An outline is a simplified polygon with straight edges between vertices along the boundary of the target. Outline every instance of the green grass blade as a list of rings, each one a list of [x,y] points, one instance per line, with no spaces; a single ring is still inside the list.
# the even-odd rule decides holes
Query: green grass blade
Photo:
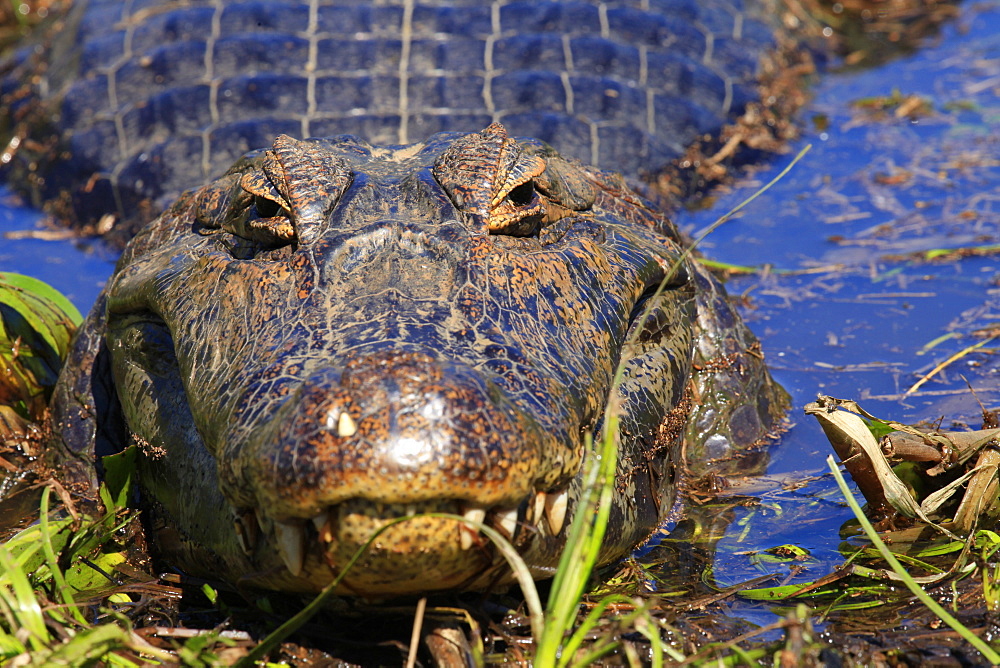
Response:
[[[573,657],[582,645],[588,632],[598,623],[609,606],[615,603],[624,603],[632,605],[633,601],[622,595],[610,595],[603,598],[594,606],[563,647],[562,654],[567,657]]]
[[[614,481],[617,465],[617,447],[618,419],[613,408],[606,412],[604,435],[599,455],[586,473],[581,497],[578,501],[565,548],[552,585],[545,616],[545,627],[540,637],[536,636],[536,665],[567,665],[572,658],[572,653],[561,651],[567,633],[573,628],[581,598],[599,555],[607,525],[614,489]],[[590,440],[585,446],[594,451]]]
[[[660,628],[655,619],[649,614],[648,610],[643,610],[642,615],[635,625],[636,630],[647,639],[650,644],[650,650],[651,668],[662,668],[665,654],[675,661],[679,661],[683,660],[684,656],[663,643],[660,633]]]
[[[572,662],[573,668],[585,668],[597,665],[600,659],[619,648],[622,642],[616,640],[600,643],[589,649],[578,658]],[[567,653],[564,657],[561,657],[561,665],[566,665],[570,664],[570,660],[574,656]]]
[[[19,655],[27,653],[27,649],[24,644],[19,641],[16,637],[0,629],[0,664],[1,664]]]
[[[0,545],[0,575],[5,575],[10,584],[9,590],[0,584],[0,595],[6,599],[13,617],[12,624],[16,624],[16,628],[27,631],[29,644],[37,651],[47,646],[49,636],[40,605],[26,573],[21,570],[5,546]],[[7,589],[6,594],[2,589]]]
[[[86,625],[87,621],[76,604],[71,590],[67,583],[62,570],[59,565],[51,538],[52,533],[50,529],[49,518],[49,503],[51,487],[45,486],[42,495],[39,521],[42,538],[42,549],[53,580],[53,589],[79,624]]]
[[[93,665],[102,660],[107,660],[110,665],[115,665],[132,667],[139,665],[111,652],[129,645],[128,631],[120,626],[109,624],[104,624],[76,632],[68,641],[56,646],[44,660],[43,665],[51,665],[76,666]]]

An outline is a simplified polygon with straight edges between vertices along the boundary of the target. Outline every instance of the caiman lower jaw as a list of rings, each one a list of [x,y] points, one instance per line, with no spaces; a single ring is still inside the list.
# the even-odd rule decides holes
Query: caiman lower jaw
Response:
[[[339,593],[375,596],[416,594],[462,587],[488,587],[492,581],[505,579],[497,572],[504,567],[503,560],[478,525],[489,526],[514,545],[523,545],[535,539],[555,539],[563,531],[570,502],[569,488],[551,492],[538,492],[517,507],[487,508],[466,501],[448,500],[401,504],[378,503],[356,498],[331,507],[308,520],[275,520],[261,510],[247,509],[237,513],[235,520],[236,539],[244,553],[264,568],[244,579],[249,585],[318,592],[338,576],[373,535],[378,534],[336,588]]]

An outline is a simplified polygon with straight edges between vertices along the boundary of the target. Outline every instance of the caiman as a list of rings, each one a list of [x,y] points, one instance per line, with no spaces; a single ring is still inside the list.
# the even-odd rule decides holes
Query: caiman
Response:
[[[272,3],[196,2],[152,4],[116,1],[79,3],[41,58],[24,53],[4,85],[6,104],[18,123],[13,178],[81,221],[112,215],[122,226],[167,207],[135,235],[77,338],[53,398],[49,460],[72,489],[93,495],[103,455],[135,444],[147,525],[161,558],[188,572],[287,592],[314,592],[328,583],[375,530],[396,517],[416,516],[385,531],[342,582],[341,593],[376,597],[489,587],[506,579],[504,563],[488,539],[467,524],[422,513],[454,513],[495,528],[513,543],[540,579],[553,572],[577,507],[589,434],[600,434],[609,405],[620,416],[617,482],[601,562],[617,559],[651,536],[674,506],[677,478],[684,469],[703,470],[756,448],[782,415],[783,395],[765,368],[757,341],[741,321],[719,283],[694,260],[668,217],[605,167],[633,179],[675,157],[699,134],[715,133],[753,98],[758,60],[774,43],[764,9],[721,2]],[[356,135],[295,139],[346,131]]]

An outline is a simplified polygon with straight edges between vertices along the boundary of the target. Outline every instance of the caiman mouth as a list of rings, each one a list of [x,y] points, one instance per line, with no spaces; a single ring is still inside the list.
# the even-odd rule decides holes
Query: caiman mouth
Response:
[[[240,509],[237,531],[244,551],[257,558],[253,532],[255,524],[291,575],[326,584],[379,531],[357,569],[345,576],[345,588],[367,592],[462,588],[491,569],[496,553],[478,525],[485,524],[516,545],[561,533],[569,503],[568,481],[580,452],[564,453],[549,434],[513,404],[488,380],[471,368],[421,352],[383,350],[345,358],[335,366],[304,374],[300,385],[264,425],[255,425],[236,409],[232,428],[220,462],[220,482],[227,497]],[[251,388],[244,405],[254,407],[260,402]],[[463,516],[469,523],[446,517],[421,517],[426,514]]]
[[[274,520],[259,509],[248,509],[236,513],[235,528],[238,541],[246,555],[261,562],[261,552],[276,552],[289,575],[314,584],[309,589],[325,586],[338,576],[344,576],[338,590],[370,596],[382,592],[395,595],[457,588],[484,587],[507,571],[481,525],[493,530],[515,546],[543,536],[557,536],[564,526],[569,499],[569,488],[553,493],[539,492],[517,507],[484,508],[462,500],[441,500],[401,504],[372,502],[366,499],[353,499],[332,506],[308,520]],[[274,573],[263,572],[243,578],[249,583],[273,583]]]

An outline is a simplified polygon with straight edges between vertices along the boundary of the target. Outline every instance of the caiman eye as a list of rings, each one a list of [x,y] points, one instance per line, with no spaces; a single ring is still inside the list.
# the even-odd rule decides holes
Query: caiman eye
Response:
[[[296,241],[296,233],[286,196],[278,190],[267,170],[265,162],[265,170],[248,172],[241,177],[239,186],[245,193],[237,198],[237,203],[244,205],[232,207],[231,212],[223,226],[238,236],[271,247],[283,246]]]
[[[545,169],[545,161],[540,156],[525,153],[516,141],[508,137],[502,125],[494,123],[480,133],[466,135],[455,140],[435,161],[432,171],[433,176],[445,190],[457,208],[470,216],[472,220],[481,225],[484,232],[493,235],[526,236],[536,235],[546,219],[547,206],[535,188],[534,181]]]
[[[505,195],[495,204],[490,207],[487,216],[487,226],[491,234],[501,234],[511,236],[532,236],[537,234],[545,218],[547,208],[534,187],[534,181],[530,179],[507,189],[506,184],[500,193]]]
[[[531,205],[537,198],[533,182],[529,181],[514,188],[509,193],[508,198],[516,207],[523,207]]]
[[[330,142],[322,139],[301,141],[279,134],[270,149],[249,154],[239,161],[219,180],[200,194],[196,217],[196,228],[204,233],[229,232],[229,238],[221,243],[238,259],[274,259],[287,256],[288,251],[275,252],[311,242],[321,236],[328,222],[330,212],[353,181],[354,175],[344,158]]]
[[[280,250],[289,248],[296,239],[296,235],[290,212],[279,203],[269,198],[249,192],[244,186],[244,180],[255,178],[253,171],[226,175],[203,189],[197,196],[195,229],[199,234],[216,236],[221,248],[237,259],[278,259],[288,252],[274,253]]]
[[[284,210],[277,202],[258,196],[254,196],[254,205],[258,218],[272,218],[277,216]]]

